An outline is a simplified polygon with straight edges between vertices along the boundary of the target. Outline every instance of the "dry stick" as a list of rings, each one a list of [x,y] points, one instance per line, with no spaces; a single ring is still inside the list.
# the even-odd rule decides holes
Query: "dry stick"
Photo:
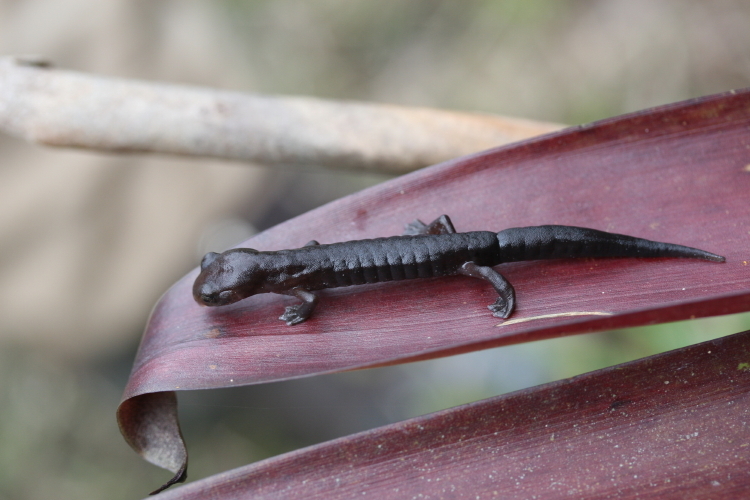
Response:
[[[243,160],[268,164],[290,164],[378,170],[401,173],[459,156],[559,129],[561,125],[472,113],[459,113],[431,109],[294,97],[277,97],[103,77],[55,69],[41,59],[0,58],[0,130],[45,145],[83,148],[102,151],[153,152]]]

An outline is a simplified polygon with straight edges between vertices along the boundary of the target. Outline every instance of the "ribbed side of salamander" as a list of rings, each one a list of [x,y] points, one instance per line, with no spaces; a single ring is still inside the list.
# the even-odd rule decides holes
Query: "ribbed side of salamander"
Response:
[[[718,262],[724,262],[723,257],[699,249],[673,244],[654,241],[613,233],[609,233],[592,229],[567,226],[546,225],[542,226],[505,229],[497,234],[503,262],[524,261],[546,259],[586,257],[675,257],[696,258]]]
[[[436,277],[455,274],[460,266],[467,261],[473,261],[481,265],[494,265],[500,262],[496,234],[491,232],[470,232],[440,235],[403,236],[353,241],[274,252],[277,262],[285,261],[283,272],[293,272],[298,277],[304,276],[305,288],[311,290],[417,278]]]

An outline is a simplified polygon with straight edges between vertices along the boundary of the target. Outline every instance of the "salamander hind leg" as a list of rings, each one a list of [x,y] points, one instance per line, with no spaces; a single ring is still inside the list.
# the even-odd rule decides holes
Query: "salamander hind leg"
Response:
[[[405,228],[404,235],[422,235],[429,234],[433,235],[446,234],[450,234],[457,233],[450,219],[447,215],[443,214],[428,225],[418,219],[406,225]]]
[[[296,288],[289,291],[287,294],[301,299],[303,301],[300,305],[287,306],[284,313],[278,318],[283,321],[285,321],[289,327],[302,322],[309,318],[318,302],[318,296],[306,290],[300,288]]]
[[[465,262],[459,270],[460,274],[472,277],[483,279],[489,282],[497,292],[499,296],[495,303],[488,306],[489,310],[493,312],[493,316],[505,319],[511,315],[515,306],[515,291],[511,284],[500,274],[490,267],[483,266],[479,266],[473,262]]]

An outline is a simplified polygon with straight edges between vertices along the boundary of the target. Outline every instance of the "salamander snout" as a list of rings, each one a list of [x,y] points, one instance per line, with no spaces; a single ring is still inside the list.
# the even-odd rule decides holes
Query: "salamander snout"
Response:
[[[192,291],[195,301],[201,305],[212,306],[222,306],[234,303],[258,292],[256,289],[259,276],[256,271],[258,267],[256,260],[258,252],[253,249],[232,249],[220,254],[213,252],[207,253],[202,259],[200,272],[194,283]]]

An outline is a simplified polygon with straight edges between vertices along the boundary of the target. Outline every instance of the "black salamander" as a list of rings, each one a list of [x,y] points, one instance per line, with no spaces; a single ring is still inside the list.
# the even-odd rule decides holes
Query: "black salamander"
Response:
[[[546,259],[593,257],[673,257],[694,258],[723,263],[726,258],[698,249],[585,228],[551,225],[505,229],[497,233],[486,231],[456,233],[448,216],[443,215],[428,225],[418,220],[406,226],[405,235],[321,245],[313,240],[302,248],[277,251],[259,251],[247,248],[232,249],[220,254],[211,252],[205,255],[201,263],[201,271],[193,286],[194,299],[200,304],[210,306],[227,305],[259,293],[276,293],[294,296],[302,300],[301,304],[287,307],[280,319],[293,326],[309,318],[319,300],[313,291],[322,289],[409,279],[461,275],[484,279],[494,287],[500,297],[488,307],[495,317],[508,318],[514,310],[515,294],[512,285],[492,267],[502,263]]]

